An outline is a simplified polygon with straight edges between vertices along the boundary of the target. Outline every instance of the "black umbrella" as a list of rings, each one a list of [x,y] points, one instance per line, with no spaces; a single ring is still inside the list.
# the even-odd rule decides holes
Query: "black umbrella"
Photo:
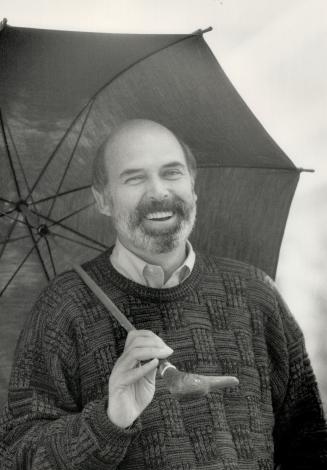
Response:
[[[0,247],[1,301],[4,338],[11,353],[18,324],[42,285],[67,266],[48,235],[49,231],[81,263],[113,243],[115,236],[109,220],[96,212],[90,190],[91,163],[99,145],[112,129],[125,120],[133,118],[153,119],[169,127],[191,147],[197,159],[199,170],[197,181],[198,205],[198,222],[191,240],[195,247],[215,254],[244,260],[256,265],[274,277],[285,224],[300,172],[270,137],[239,96],[217,62],[203,38],[203,30],[187,35],[140,35],[84,33],[28,29],[5,26],[0,34],[1,166],[0,189],[1,243]]]

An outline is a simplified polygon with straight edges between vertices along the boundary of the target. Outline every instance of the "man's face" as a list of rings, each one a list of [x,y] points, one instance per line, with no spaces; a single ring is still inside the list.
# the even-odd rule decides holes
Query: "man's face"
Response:
[[[140,250],[150,253],[163,253],[171,251],[187,239],[194,225],[196,213],[196,196],[194,192],[194,183],[187,166],[182,148],[176,139],[167,131],[157,132],[145,132],[136,139],[129,139],[116,142],[108,153],[107,165],[109,180],[104,196],[120,240],[127,248]]]

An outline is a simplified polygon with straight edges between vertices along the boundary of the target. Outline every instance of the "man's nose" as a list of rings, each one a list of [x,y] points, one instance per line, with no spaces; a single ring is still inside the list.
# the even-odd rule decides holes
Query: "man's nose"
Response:
[[[168,198],[169,196],[169,189],[166,183],[166,182],[159,178],[153,178],[149,181],[148,188],[148,196],[152,199],[159,199],[157,200]]]

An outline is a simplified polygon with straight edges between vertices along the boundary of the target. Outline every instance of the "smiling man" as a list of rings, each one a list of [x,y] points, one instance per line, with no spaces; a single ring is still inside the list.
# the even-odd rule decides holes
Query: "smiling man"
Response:
[[[94,164],[94,183],[93,190],[100,211],[105,215],[112,216],[118,237],[118,241],[111,258],[114,265],[118,267],[121,259],[124,265],[124,256],[119,255],[121,251],[131,259],[125,248],[143,260],[161,268],[163,281],[159,287],[163,287],[172,274],[185,260],[186,242],[194,225],[196,213],[196,196],[194,190],[194,182],[196,167],[194,157],[186,146],[180,143],[170,131],[159,124],[149,121],[133,120],[121,126],[102,146]],[[193,251],[189,243],[188,247],[193,261]],[[124,270],[124,274],[131,278],[129,271]]]
[[[118,127],[102,145],[94,162],[93,192],[101,214],[112,217],[118,238],[114,247],[84,265],[89,274],[127,316],[137,330],[126,334],[73,271],[64,273],[52,282],[39,298],[18,342],[9,390],[8,404],[1,418],[1,468],[44,470],[66,469],[93,470],[117,469],[206,470],[266,470],[280,467],[284,470],[327,469],[327,446],[326,429],[316,383],[304,345],[303,335],[270,279],[259,269],[237,261],[195,253],[188,239],[196,219],[196,197],[194,189],[196,166],[192,153],[172,132],[161,125],[148,120],[131,120]],[[209,375],[236,375],[240,383],[199,397],[180,400],[170,394],[161,378],[155,377],[159,361],[172,355],[173,363],[181,370]]]

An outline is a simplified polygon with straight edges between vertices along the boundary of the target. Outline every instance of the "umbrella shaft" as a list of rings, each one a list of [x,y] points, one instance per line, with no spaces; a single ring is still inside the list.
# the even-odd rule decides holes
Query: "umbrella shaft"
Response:
[[[103,291],[85,271],[83,268],[72,261],[70,261],[75,271],[77,272],[87,285],[97,297],[112,314],[122,327],[128,332],[136,329],[129,321],[126,317],[111,300]]]

